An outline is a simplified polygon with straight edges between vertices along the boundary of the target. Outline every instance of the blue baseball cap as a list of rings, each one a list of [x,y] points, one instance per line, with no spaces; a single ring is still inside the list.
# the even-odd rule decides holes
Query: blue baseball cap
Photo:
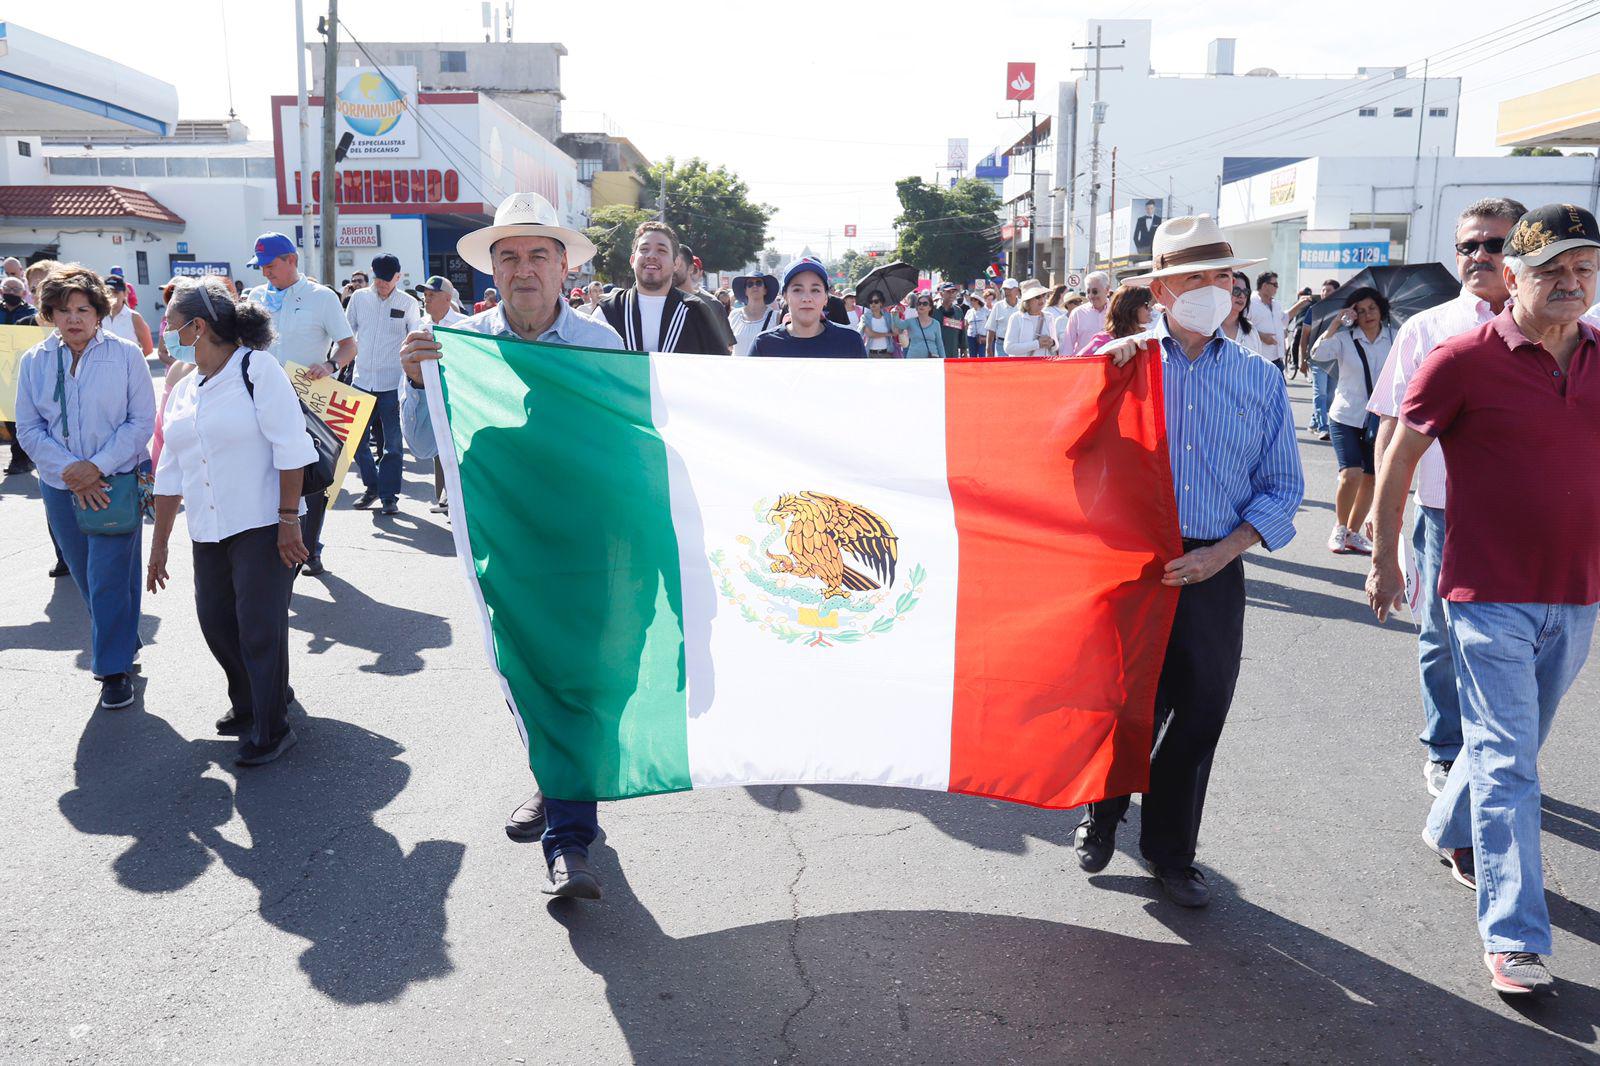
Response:
[[[247,266],[259,269],[282,255],[297,253],[297,246],[289,237],[281,233],[270,232],[258,236],[254,246],[254,256],[248,261]]]
[[[820,261],[812,257],[806,257],[798,260],[788,268],[783,278],[782,289],[786,290],[794,279],[802,273],[807,272],[813,273],[821,279],[825,289],[829,284],[831,280],[825,267]]]

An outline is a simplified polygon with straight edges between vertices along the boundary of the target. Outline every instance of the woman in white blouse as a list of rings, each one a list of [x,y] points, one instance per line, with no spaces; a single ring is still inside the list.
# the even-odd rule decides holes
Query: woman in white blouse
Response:
[[[1345,310],[1334,315],[1311,351],[1311,360],[1335,378],[1334,396],[1329,409],[1329,430],[1339,472],[1335,499],[1336,525],[1329,538],[1328,549],[1335,553],[1371,554],[1372,544],[1359,530],[1372,503],[1375,483],[1375,442],[1378,418],[1366,411],[1373,384],[1379,379],[1387,361],[1395,335],[1387,299],[1374,288],[1359,288],[1347,296]]]
[[[1054,355],[1056,348],[1055,337],[1048,331],[1042,311],[1048,291],[1034,279],[1022,284],[1018,305],[1019,310],[1006,324],[1003,345],[1005,355],[1013,357],[1024,356],[1047,357]]]
[[[168,543],[180,502],[184,502],[193,551],[197,612],[204,638],[227,678],[230,711],[217,724],[218,733],[242,737],[236,765],[258,765],[277,758],[298,740],[288,721],[288,604],[297,567],[308,558],[300,527],[302,471],[316,456],[297,395],[279,362],[266,351],[273,341],[270,313],[256,303],[239,302],[225,280],[210,277],[179,284],[168,307],[167,349],[198,368],[175,385],[165,413],[165,443],[156,474],[156,519],[146,584],[152,594],[167,584]]]

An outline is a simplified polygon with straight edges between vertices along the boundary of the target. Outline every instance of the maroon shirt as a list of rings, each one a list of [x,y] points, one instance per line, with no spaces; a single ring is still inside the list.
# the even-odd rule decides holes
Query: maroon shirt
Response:
[[[1582,338],[1565,372],[1542,346],[1529,340],[1516,325],[1509,307],[1486,325],[1446,340],[1429,354],[1409,386],[1399,415],[1406,426],[1439,440],[1450,479],[1439,593],[1445,600],[1585,605],[1600,602],[1600,333],[1580,322]]]

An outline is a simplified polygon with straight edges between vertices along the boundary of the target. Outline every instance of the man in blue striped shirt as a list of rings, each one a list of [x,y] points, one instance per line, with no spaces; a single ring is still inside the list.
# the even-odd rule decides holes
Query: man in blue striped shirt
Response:
[[[1223,336],[1218,329],[1231,308],[1232,270],[1260,262],[1237,258],[1209,216],[1169,219],[1157,231],[1152,273],[1143,278],[1166,311],[1150,332],[1121,345],[1112,357],[1120,366],[1151,339],[1158,342],[1162,361],[1167,438],[1184,553],[1166,565],[1163,583],[1181,590],[1157,692],[1150,786],[1143,799],[1140,850],[1169,899],[1182,906],[1201,907],[1210,901],[1205,879],[1193,865],[1212,760],[1232,699],[1242,656],[1245,593],[1242,554],[1257,542],[1274,551],[1291,541],[1304,486],[1289,402],[1281,375],[1272,364]],[[1114,833],[1131,800],[1121,795],[1091,805],[1074,841],[1081,867],[1092,873],[1104,868],[1114,851]]]

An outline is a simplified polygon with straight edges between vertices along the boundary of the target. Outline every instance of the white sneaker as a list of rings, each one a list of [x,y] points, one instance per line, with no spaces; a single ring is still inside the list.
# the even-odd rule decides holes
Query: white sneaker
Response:
[[[1338,554],[1347,554],[1351,551],[1347,543],[1350,532],[1347,527],[1340,525],[1335,527],[1329,536],[1327,545],[1330,552]]]
[[[1372,542],[1361,533],[1354,530],[1346,532],[1345,543],[1348,551],[1369,556],[1374,552]]]

